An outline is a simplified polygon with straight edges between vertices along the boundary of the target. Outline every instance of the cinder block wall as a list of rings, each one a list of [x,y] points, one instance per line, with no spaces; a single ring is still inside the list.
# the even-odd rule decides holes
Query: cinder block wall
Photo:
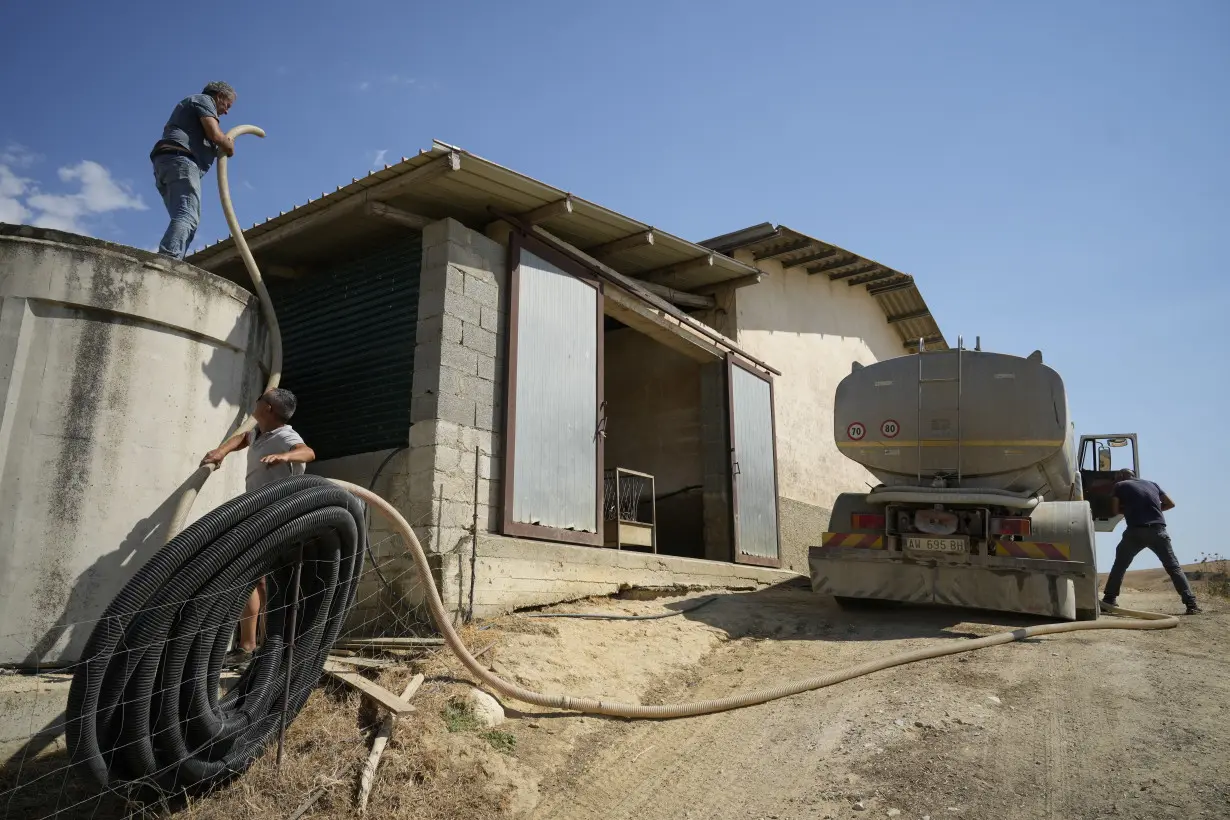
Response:
[[[424,601],[422,581],[402,541],[380,515],[372,513],[369,539],[375,559],[380,565],[387,587],[365,558],[355,604],[348,616],[345,629],[348,634],[360,635],[378,634],[387,629],[396,621],[390,610],[403,618],[409,618]],[[408,459],[407,451],[385,450],[316,462],[308,466],[308,472],[330,478],[340,479],[366,487],[370,485],[377,494],[387,499],[405,515],[408,509],[408,501],[405,493]]]
[[[448,218],[424,230],[408,468],[403,498],[397,500],[434,563],[442,596],[450,609],[463,612],[468,601],[470,564],[475,529],[489,531],[499,528],[501,463],[499,458],[504,396],[506,317],[503,295],[506,276],[505,246]]]

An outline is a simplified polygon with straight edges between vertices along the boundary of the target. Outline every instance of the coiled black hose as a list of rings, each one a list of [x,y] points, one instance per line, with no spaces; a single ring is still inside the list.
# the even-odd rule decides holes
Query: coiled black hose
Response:
[[[104,786],[150,785],[163,792],[198,791],[217,785],[246,770],[278,730],[285,709],[287,722],[298,713],[322,673],[323,663],[355,598],[367,536],[364,505],[355,496],[324,478],[306,475],[272,483],[221,505],[171,539],[120,591],[94,628],[72,681],[67,706],[66,734],[73,761],[87,767]],[[219,699],[219,680],[230,636],[254,585],[264,576],[268,589],[266,638],[231,693]],[[303,550],[298,611],[291,617],[293,567]],[[294,627],[293,651],[289,651],[291,623]]]

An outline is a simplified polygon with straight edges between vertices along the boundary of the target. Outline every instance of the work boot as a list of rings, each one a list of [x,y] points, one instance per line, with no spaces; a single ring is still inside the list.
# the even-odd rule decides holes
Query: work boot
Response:
[[[254,652],[245,650],[240,647],[235,647],[224,657],[223,666],[229,668],[235,668],[244,666],[252,660]]]
[[[1105,597],[1099,602],[1103,608],[1117,608],[1117,599],[1106,598]]]
[[[1185,615],[1193,615],[1198,614],[1204,611],[1199,607],[1197,603],[1193,601],[1193,602],[1187,604],[1186,607]]]

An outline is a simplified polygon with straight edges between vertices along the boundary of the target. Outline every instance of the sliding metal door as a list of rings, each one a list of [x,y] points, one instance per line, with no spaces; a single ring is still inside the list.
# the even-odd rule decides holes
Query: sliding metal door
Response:
[[[527,237],[514,233],[510,249],[509,372],[503,524],[505,534],[601,546],[602,454],[602,286],[574,262]]]
[[[780,551],[773,384],[771,380],[728,355],[728,373],[734,528],[735,558],[736,562],[780,567]]]

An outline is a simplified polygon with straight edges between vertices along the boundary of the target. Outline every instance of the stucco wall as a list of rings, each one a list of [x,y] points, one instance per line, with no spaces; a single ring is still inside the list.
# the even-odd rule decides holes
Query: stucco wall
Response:
[[[866,470],[840,454],[833,439],[833,402],[837,385],[849,372],[854,361],[866,364],[906,353],[899,338],[875,300],[865,289],[798,270],[784,271],[776,261],[766,260],[755,263],[769,274],[760,284],[738,290],[734,301],[737,343],[783,372],[774,383],[783,567],[806,573],[807,549],[824,529],[834,500],[840,492],[865,490],[874,479]],[[751,263],[750,255],[738,250],[735,257]]]

